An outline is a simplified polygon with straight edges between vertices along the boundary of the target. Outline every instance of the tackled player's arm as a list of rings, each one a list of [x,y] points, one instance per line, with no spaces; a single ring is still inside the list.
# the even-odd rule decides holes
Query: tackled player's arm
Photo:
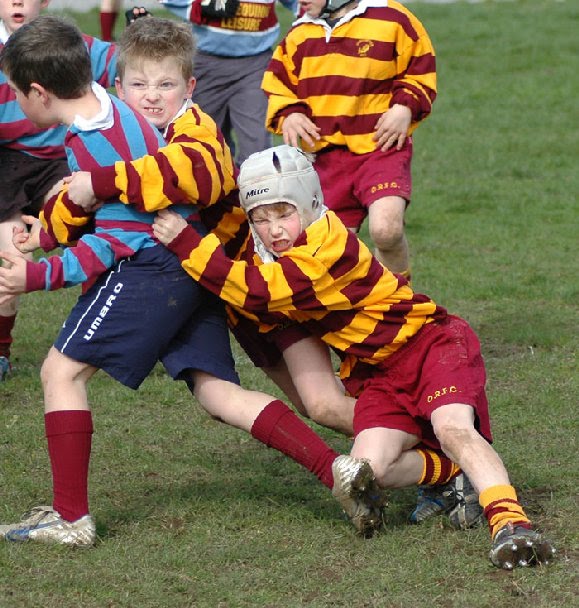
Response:
[[[61,190],[46,201],[39,215],[43,230],[40,239],[41,247],[46,251],[54,248],[58,245],[73,246],[82,235],[92,231],[94,227],[93,216],[71,201],[68,195],[68,188],[65,184]]]
[[[176,120],[170,127],[168,145],[159,149],[156,153],[128,162],[119,161],[112,166],[98,168],[91,172],[93,188],[96,198],[105,201],[113,198],[127,204],[132,204],[141,211],[153,212],[177,204],[189,203],[207,207],[214,204],[232,191],[236,186],[233,160],[230,151],[213,121],[195,107]]]

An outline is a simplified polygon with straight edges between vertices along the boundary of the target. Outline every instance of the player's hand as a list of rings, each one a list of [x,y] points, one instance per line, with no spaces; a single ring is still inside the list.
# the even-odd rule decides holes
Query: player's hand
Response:
[[[14,297],[25,292],[26,282],[26,260],[22,257],[18,255],[6,252],[0,252],[0,259],[3,264],[0,268],[0,305],[6,303]]]
[[[174,212],[167,209],[163,209],[158,212],[153,224],[153,233],[158,240],[165,245],[167,245],[173,241],[188,225],[184,218]]]
[[[305,114],[296,112],[288,115],[284,120],[282,124],[282,134],[284,143],[294,147],[300,147],[300,138],[303,143],[303,149],[313,149],[315,142],[320,139],[320,128]]]
[[[20,252],[24,254],[33,252],[40,247],[40,233],[42,225],[39,219],[33,216],[25,215],[21,216],[22,221],[30,227],[29,230],[20,226],[14,226],[12,238],[13,244]]]
[[[63,182],[68,185],[68,194],[69,200],[81,208],[88,213],[93,213],[104,204],[96,198],[94,192],[92,184],[91,173],[86,171],[74,172],[71,176],[63,178]]]
[[[372,139],[377,142],[377,149],[385,151],[394,146],[399,150],[401,150],[408,136],[408,132],[412,118],[412,113],[410,108],[399,104],[395,104],[387,111],[380,116],[375,126],[376,131]]]
[[[152,16],[150,12],[144,7],[139,7],[135,6],[125,12],[126,25],[128,26],[134,22],[139,18]]]

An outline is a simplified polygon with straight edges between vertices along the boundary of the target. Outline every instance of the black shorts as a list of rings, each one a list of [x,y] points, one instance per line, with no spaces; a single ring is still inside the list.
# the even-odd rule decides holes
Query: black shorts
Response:
[[[0,174],[1,178],[0,197],[0,222],[5,222],[16,214],[24,213],[37,216],[43,205],[45,195],[55,183],[71,173],[66,159],[41,159],[22,152],[0,146]]]

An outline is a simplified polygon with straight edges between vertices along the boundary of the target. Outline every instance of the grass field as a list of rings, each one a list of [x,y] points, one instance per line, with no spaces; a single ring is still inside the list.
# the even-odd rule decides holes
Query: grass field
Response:
[[[407,217],[415,287],[467,319],[480,335],[489,375],[488,387],[496,446],[504,459],[527,510],[539,528],[555,540],[560,554],[553,566],[507,573],[493,568],[487,560],[489,541],[487,529],[455,533],[441,519],[416,528],[404,523],[414,501],[414,490],[391,492],[386,531],[370,541],[357,538],[326,489],[304,470],[241,432],[212,421],[193,403],[182,385],[172,383],[159,367],[136,393],[99,374],[89,387],[96,428],[91,469],[91,509],[97,521],[100,543],[92,550],[0,544],[0,608],[330,608],[529,608],[567,608],[578,606],[577,431],[577,276],[578,194],[577,98],[579,94],[577,28],[579,5],[575,2],[532,1],[410,5],[429,30],[437,51],[440,93],[432,115],[415,135],[414,198]],[[12,521],[30,506],[51,501],[51,483],[43,430],[39,367],[78,291],[25,296],[15,335],[15,374],[0,387],[0,522]],[[237,348],[238,368],[244,384],[278,394]],[[335,448],[346,452],[350,442],[332,432],[316,427]],[[97,33],[95,11],[77,18],[85,31]]]

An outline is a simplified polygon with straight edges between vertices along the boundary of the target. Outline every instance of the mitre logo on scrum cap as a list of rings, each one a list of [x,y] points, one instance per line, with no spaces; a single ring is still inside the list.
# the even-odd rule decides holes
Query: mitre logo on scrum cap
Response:
[[[246,193],[245,198],[248,199],[251,197],[257,196],[259,195],[268,193],[270,189],[268,188],[256,188],[251,190],[250,190]]]

